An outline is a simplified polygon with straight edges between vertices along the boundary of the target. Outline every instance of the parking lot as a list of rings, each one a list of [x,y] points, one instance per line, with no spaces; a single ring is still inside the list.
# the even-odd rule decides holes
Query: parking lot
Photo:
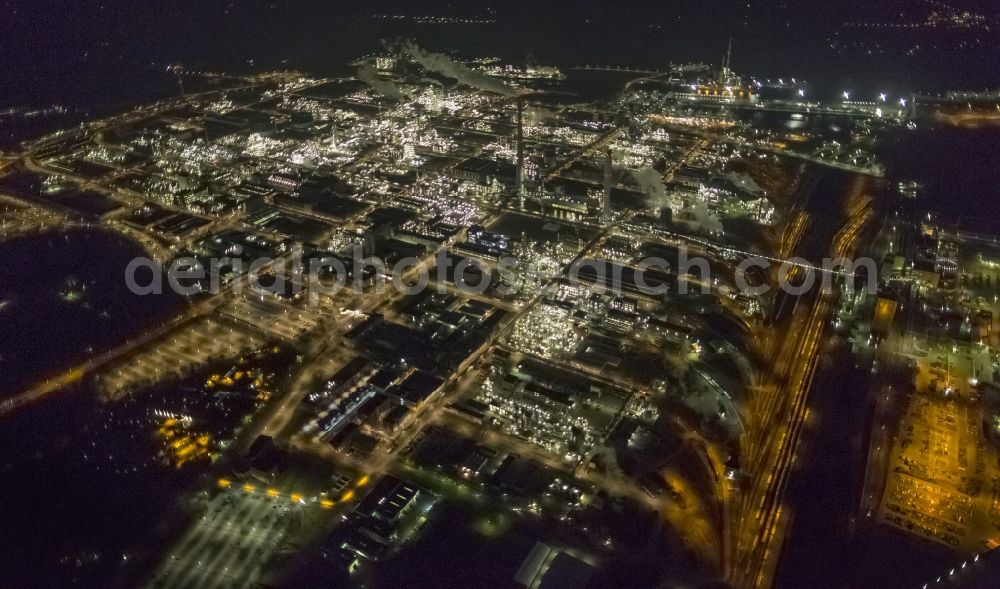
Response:
[[[987,444],[982,434],[979,407],[971,400],[924,388],[912,396],[901,425],[900,434],[893,447],[888,477],[878,516],[890,525],[904,529],[931,541],[962,550],[978,552],[1000,539],[1000,518],[996,489],[1000,488],[996,449]]]
[[[317,327],[321,318],[311,309],[305,309],[290,305],[276,300],[271,296],[264,298],[258,295],[247,295],[234,298],[233,302],[224,307],[223,312],[237,320],[260,329],[276,337],[290,342],[294,342]]]
[[[269,570],[269,564],[276,552],[291,546],[286,537],[297,533],[303,526],[305,507],[279,497],[270,497],[265,492],[249,493],[238,490],[220,493],[206,503],[202,515],[189,529],[153,575],[147,586],[153,588],[195,587],[210,588],[247,587],[260,582]]]
[[[180,376],[207,362],[235,357],[250,350],[258,349],[266,343],[263,337],[250,334],[213,318],[202,318],[151,343],[107,370],[101,380],[102,391],[109,397],[113,399],[129,393],[137,388],[172,377]]]

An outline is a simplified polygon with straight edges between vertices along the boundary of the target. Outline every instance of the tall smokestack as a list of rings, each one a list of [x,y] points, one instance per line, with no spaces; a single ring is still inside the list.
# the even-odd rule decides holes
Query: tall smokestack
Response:
[[[729,39],[726,57],[725,64],[725,69],[728,73],[731,67],[732,41],[734,40],[730,37]]]
[[[601,217],[602,221],[606,222],[610,221],[611,215],[611,193],[613,182],[613,173],[612,152],[609,147],[605,152],[603,160],[604,168],[604,178],[602,199],[601,206]]]
[[[516,188],[520,207],[523,208],[525,199],[524,190],[524,132],[523,128],[524,102],[522,95],[517,97],[517,129],[516,133],[517,147]]]

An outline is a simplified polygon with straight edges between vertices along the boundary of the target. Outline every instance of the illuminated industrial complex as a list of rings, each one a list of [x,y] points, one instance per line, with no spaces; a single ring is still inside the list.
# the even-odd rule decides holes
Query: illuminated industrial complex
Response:
[[[877,145],[886,132],[975,110],[984,117],[997,96],[856,96],[814,101],[805,81],[759,79],[733,71],[732,45],[719,65],[665,65],[659,71],[588,65],[582,72],[626,74],[620,86],[602,98],[580,100],[563,87],[579,71],[442,55],[407,43],[357,60],[342,78],[290,72],[234,75],[172,67],[177,95],[27,141],[0,161],[0,238],[7,242],[50,232],[109,231],[141,249],[141,271],[131,264],[120,276],[140,296],[175,296],[177,309],[125,339],[89,351],[0,397],[0,419],[29,428],[34,407],[70,396],[93,395],[95,406],[63,427],[89,436],[59,449],[115,486],[144,477],[160,490],[148,496],[160,504],[141,538],[52,547],[55,562],[40,586],[223,587],[455,586],[602,587],[633,566],[621,586],[818,587],[800,574],[813,480],[852,472],[848,506],[829,507],[831,543],[864,534],[875,563],[901,544],[932,553],[916,587],[960,587],[995,574],[1000,532],[1000,389],[997,384],[1000,249],[994,237],[962,231],[915,207],[919,184],[890,184]],[[60,305],[91,305],[90,284],[69,279],[59,290]],[[943,9],[920,27],[982,24],[974,15]],[[847,458],[828,449],[839,434],[852,445]],[[829,121],[850,130],[832,136]],[[889,586],[855,581],[832,586]],[[775,115],[798,124],[770,125]]]

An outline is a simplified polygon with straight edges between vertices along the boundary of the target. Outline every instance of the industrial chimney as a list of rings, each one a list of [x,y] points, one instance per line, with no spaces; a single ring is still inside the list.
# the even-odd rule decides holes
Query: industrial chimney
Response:
[[[601,206],[601,220],[606,223],[611,219],[611,192],[613,184],[613,174],[612,151],[609,147],[605,152],[603,160],[604,174],[603,190]]]
[[[516,189],[520,207],[524,208],[524,202],[525,198],[524,191],[524,132],[523,128],[524,100],[522,96],[518,96],[517,101],[517,113],[516,117],[517,131],[516,129],[517,151],[516,184]]]

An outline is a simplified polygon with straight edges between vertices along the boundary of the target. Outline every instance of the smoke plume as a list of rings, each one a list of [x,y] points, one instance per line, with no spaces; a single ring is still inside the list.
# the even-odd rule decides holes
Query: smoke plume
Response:
[[[364,63],[358,69],[357,74],[359,79],[367,84],[378,93],[388,98],[398,101],[402,101],[406,96],[396,85],[391,82],[379,78],[377,71],[370,64]]]
[[[515,89],[499,81],[479,72],[470,69],[464,65],[456,62],[444,55],[426,51],[412,42],[408,41],[402,45],[402,50],[409,55],[420,65],[425,69],[455,80],[468,86],[507,97],[515,97],[517,93]]]
[[[712,214],[705,203],[701,202],[697,202],[691,206],[682,210],[683,220],[687,225],[694,229],[703,231],[707,233],[714,234],[723,232],[723,226],[719,218]]]
[[[529,126],[537,125],[551,118],[556,114],[552,111],[542,107],[533,106],[526,109],[524,113],[524,123]]]
[[[646,166],[637,170],[630,170],[630,174],[637,184],[640,190],[646,194],[650,200],[649,204],[651,208],[662,208],[668,206],[666,191],[665,186],[662,180],[663,176],[660,172],[649,166]]]

